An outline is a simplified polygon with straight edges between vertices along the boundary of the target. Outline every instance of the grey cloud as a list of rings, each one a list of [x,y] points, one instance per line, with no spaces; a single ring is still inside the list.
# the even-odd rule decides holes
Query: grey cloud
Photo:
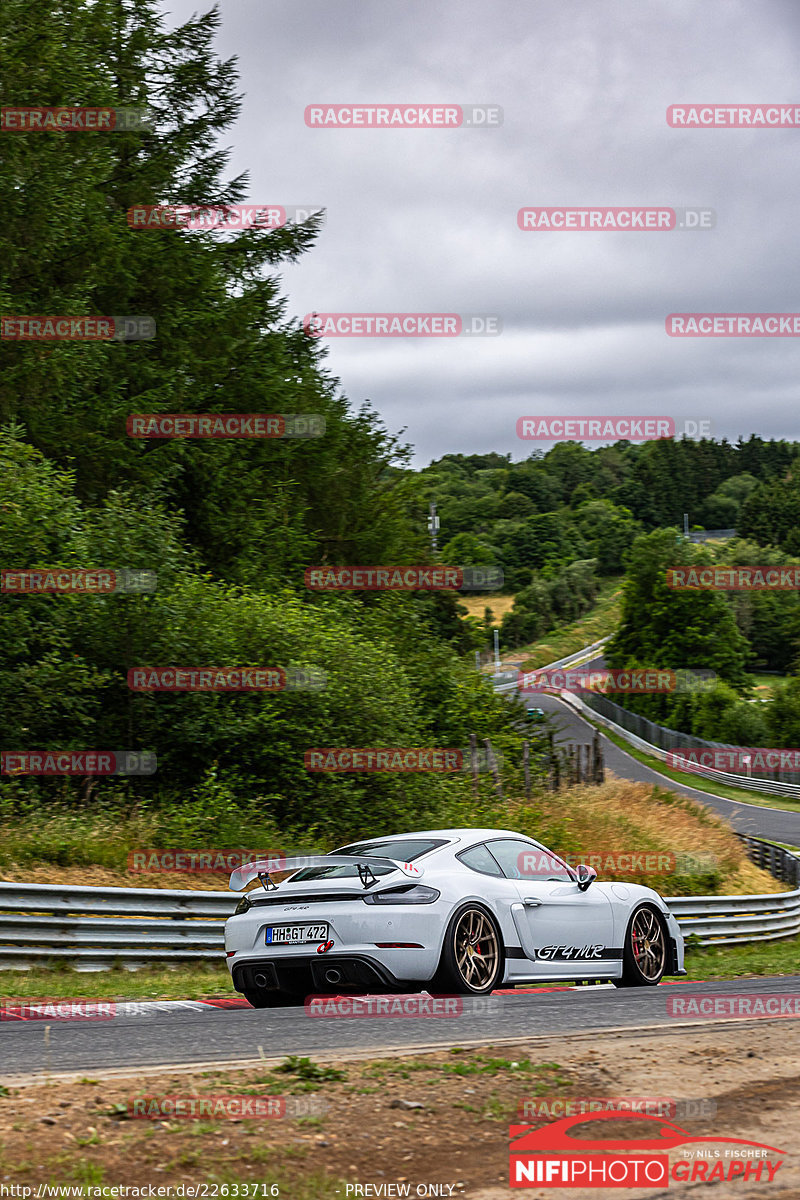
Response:
[[[799,102],[797,9],[783,0],[674,3],[580,0],[442,4],[349,2],[222,0],[221,55],[238,54],[245,100],[243,116],[226,140],[234,146],[233,170],[249,170],[251,200],[324,205],[328,218],[314,250],[282,274],[291,311],[447,311],[500,313],[505,323],[502,337],[470,340],[331,339],[327,363],[355,404],[368,395],[392,431],[404,426],[421,462],[449,451],[499,450],[521,456],[534,447],[514,435],[516,416],[538,412],[590,415],[614,412],[713,416],[717,435],[796,436],[797,339],[671,339],[663,320],[672,311],[800,311],[796,288],[800,255],[795,224],[800,130],[678,130],[666,125],[667,105],[685,102]],[[505,110],[503,127],[491,130],[330,130],[305,128],[304,106],[316,102],[495,102]],[[695,233],[522,233],[516,226],[517,209],[531,205],[615,205],[704,205],[717,211],[717,229]],[[198,4],[172,1],[170,20],[185,19]]]

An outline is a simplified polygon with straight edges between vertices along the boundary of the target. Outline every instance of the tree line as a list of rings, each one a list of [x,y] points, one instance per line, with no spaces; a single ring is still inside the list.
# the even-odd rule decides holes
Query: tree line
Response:
[[[0,777],[0,800],[16,813],[35,803],[188,806],[202,801],[213,826],[213,809],[247,808],[282,826],[344,837],[406,826],[470,797],[467,776],[313,775],[304,769],[304,751],[313,746],[467,746],[473,734],[518,760],[523,736],[509,724],[510,708],[463,656],[472,643],[451,594],[317,594],[304,587],[303,568],[316,564],[411,564],[429,561],[423,491],[408,466],[408,452],[368,406],[353,406],[325,365],[323,348],[288,311],[277,272],[312,251],[320,221],[222,234],[205,231],[131,229],[126,214],[134,204],[227,205],[248,195],[247,176],[230,177],[222,139],[242,107],[234,61],[220,61],[214,49],[220,18],[216,9],[169,29],[153,0],[7,0],[3,10],[0,104],[148,109],[150,127],[106,132],[4,133],[0,161],[0,310],[4,314],[137,314],[153,319],[157,336],[132,342],[0,341],[0,562],[4,569],[54,566],[154,570],[159,584],[151,595],[0,595],[0,750],[142,748],[157,754],[158,772],[147,780]],[[314,667],[328,675],[325,689],[276,694],[132,693],[125,680],[130,667]],[[260,440],[130,438],[125,429],[131,413],[310,413],[326,422],[322,437]]]

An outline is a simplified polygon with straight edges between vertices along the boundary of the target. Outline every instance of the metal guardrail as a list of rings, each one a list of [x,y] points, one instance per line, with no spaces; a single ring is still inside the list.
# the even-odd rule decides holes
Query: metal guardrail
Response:
[[[738,833],[737,836],[745,843],[749,857],[756,865],[766,870],[776,878],[796,888],[800,888],[800,856],[782,847],[751,835]]]
[[[692,935],[698,938],[701,946],[772,940],[789,937],[800,932],[800,888],[791,892],[742,897],[712,897],[706,898],[690,897],[664,898],[676,917],[685,937]]]
[[[610,639],[611,634],[570,655],[541,667],[536,671],[542,671],[578,665],[590,660],[596,656],[597,652]],[[514,669],[514,678],[510,682],[501,684],[495,687],[495,692],[505,692],[518,688],[519,676],[519,670]]]
[[[117,964],[132,968],[161,961],[221,960],[223,952],[223,924],[241,897],[226,892],[84,887],[10,883],[0,883],[0,969],[21,969],[63,961],[74,963],[82,970],[101,970]],[[772,844],[744,836],[749,856],[785,881],[795,883],[795,891],[753,896],[675,897],[665,899],[686,935],[695,934],[703,945],[770,940],[800,933],[800,858]]]
[[[769,871],[773,876],[794,887],[791,892],[745,896],[685,897],[664,898],[677,919],[685,936],[696,935],[702,945],[729,944],[784,938],[800,932],[800,857],[782,847],[747,834],[736,834],[745,845],[749,858],[758,866]]]
[[[694,770],[685,770],[686,775],[694,775],[733,787],[769,795],[779,795],[800,799],[800,784],[790,783],[772,779],[740,775],[699,766]],[[638,749],[665,763],[668,752],[627,729],[573,693],[564,691],[559,693],[561,700],[573,705],[581,715],[590,715],[591,719],[609,729]],[[601,647],[610,639],[610,635],[569,656],[537,669],[541,671],[579,665],[594,658]],[[724,744],[707,742],[670,730],[678,738],[683,737],[687,743],[696,743],[700,746],[727,748]],[[496,687],[495,692],[508,692],[518,687],[518,673],[516,679]],[[598,699],[608,702],[606,696]],[[635,718],[638,714],[625,714]]]
[[[744,776],[700,766],[692,770],[684,769],[682,773],[750,791],[793,798],[800,798],[800,785],[752,776]],[[561,700],[571,705],[582,715],[610,730],[636,748],[666,764],[668,751],[656,746],[628,730],[585,702],[574,693],[563,691],[558,694]],[[687,778],[687,786],[691,785]]]
[[[221,959],[223,952],[223,925],[241,897],[225,892],[86,887],[9,883],[0,883],[0,969],[18,969],[60,961],[76,962],[84,970],[101,970],[117,964],[136,967],[155,961]]]
[[[736,537],[736,529],[730,528],[724,529],[698,530],[688,533],[688,540],[693,543],[702,543],[709,540],[722,539],[730,539]]]

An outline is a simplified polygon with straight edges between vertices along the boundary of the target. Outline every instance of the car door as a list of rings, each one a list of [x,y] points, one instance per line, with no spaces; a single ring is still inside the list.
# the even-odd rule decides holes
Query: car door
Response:
[[[621,966],[621,948],[613,945],[614,920],[612,906],[602,890],[593,885],[581,891],[574,872],[546,847],[520,839],[500,838],[485,843],[506,877],[513,881],[519,896],[519,904],[513,906],[512,913],[527,961],[519,966],[519,973],[535,978],[594,977],[607,978],[617,976]]]
[[[501,931],[506,948],[506,962],[504,979],[512,982],[517,978],[525,979],[525,974],[520,965],[525,953],[515,945],[520,940],[514,909],[521,909],[520,896],[516,883],[506,876],[485,843],[478,843],[457,854],[456,858],[476,876],[473,886],[466,884],[470,892],[474,889],[489,905],[500,923]]]

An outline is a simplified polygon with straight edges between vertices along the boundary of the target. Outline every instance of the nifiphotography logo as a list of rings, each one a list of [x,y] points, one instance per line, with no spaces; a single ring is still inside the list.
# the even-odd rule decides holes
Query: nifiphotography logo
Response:
[[[671,1181],[713,1184],[738,1179],[770,1184],[783,1164],[785,1152],[772,1146],[743,1139],[709,1135],[697,1137],[663,1117],[603,1111],[566,1117],[538,1128],[531,1125],[510,1125],[510,1187],[666,1188]],[[602,1122],[623,1120],[643,1122],[642,1136],[606,1137]],[[575,1136],[574,1130],[589,1125],[588,1136]],[[671,1163],[669,1151],[675,1152]]]

